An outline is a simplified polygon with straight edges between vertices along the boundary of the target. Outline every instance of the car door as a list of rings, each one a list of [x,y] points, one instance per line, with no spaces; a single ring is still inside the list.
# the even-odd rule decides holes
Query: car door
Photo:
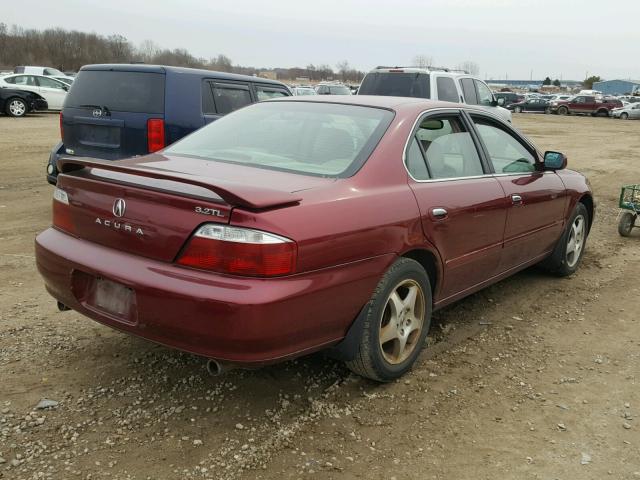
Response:
[[[406,148],[405,164],[410,175],[409,184],[414,193],[419,206],[424,235],[437,249],[444,266],[438,300],[444,300],[468,290],[492,277],[500,264],[507,203],[504,192],[496,178],[486,172],[487,167],[473,140],[469,123],[458,109],[436,114],[428,114],[420,118]]]
[[[636,119],[640,119],[640,103],[636,103],[629,111],[629,117],[632,118]]]
[[[500,273],[517,267],[540,257],[553,249],[562,232],[567,198],[564,184],[555,172],[540,170],[540,162],[536,150],[514,130],[500,122],[482,114],[472,113],[470,115],[494,173],[494,177],[500,184],[509,203],[504,234],[504,247],[499,268]]]
[[[53,79],[42,76],[36,76],[35,78],[39,88],[39,93],[47,100],[50,110],[61,110],[67,94],[68,87],[63,83]]]

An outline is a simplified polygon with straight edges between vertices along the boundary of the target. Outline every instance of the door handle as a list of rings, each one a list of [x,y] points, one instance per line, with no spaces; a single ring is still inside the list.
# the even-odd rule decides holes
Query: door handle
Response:
[[[448,214],[447,210],[443,208],[437,207],[439,208],[433,208],[431,212],[434,217],[437,218],[443,218],[447,216]]]
[[[512,203],[515,204],[522,204],[523,200],[521,196],[517,194],[513,194],[511,195]]]

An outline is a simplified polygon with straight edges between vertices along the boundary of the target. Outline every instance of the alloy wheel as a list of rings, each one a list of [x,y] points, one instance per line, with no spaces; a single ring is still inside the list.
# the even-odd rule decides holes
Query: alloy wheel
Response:
[[[574,267],[577,263],[583,250],[586,231],[586,225],[585,218],[581,215],[575,216],[575,218],[570,228],[566,251],[566,260],[569,267]]]
[[[402,363],[412,354],[419,342],[424,324],[426,309],[425,295],[419,283],[411,279],[407,279],[400,282],[391,292],[384,307],[380,321],[379,342],[383,357],[389,363],[395,365]]]
[[[10,113],[14,116],[23,116],[26,112],[26,106],[23,101],[17,100],[12,100],[9,104],[9,109]]]

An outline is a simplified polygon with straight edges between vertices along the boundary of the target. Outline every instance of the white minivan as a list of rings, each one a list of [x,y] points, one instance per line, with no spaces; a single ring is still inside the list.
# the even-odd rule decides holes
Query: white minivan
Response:
[[[498,116],[506,121],[511,122],[512,116],[510,111],[499,106],[490,88],[481,80],[463,71],[429,67],[377,67],[365,75],[358,91],[358,95],[378,95],[425,98],[435,100],[476,105]]]

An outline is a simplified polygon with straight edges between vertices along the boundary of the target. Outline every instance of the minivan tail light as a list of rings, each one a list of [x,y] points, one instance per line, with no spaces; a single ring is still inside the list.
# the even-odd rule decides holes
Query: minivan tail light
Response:
[[[205,224],[196,231],[177,260],[180,265],[223,273],[245,276],[267,277],[287,275],[294,272],[298,247],[294,241],[277,235],[257,230],[213,224]]]
[[[164,123],[163,119],[149,119],[147,122],[147,130],[148,148],[148,152],[151,153],[158,151],[165,147],[165,140]]]
[[[63,132],[64,134],[63,125],[63,114],[64,113],[60,112],[59,117],[59,122],[60,136],[62,141],[64,141],[64,137]]]
[[[75,233],[75,226],[72,219],[69,205],[68,194],[63,190],[56,187],[54,191],[52,208],[53,212],[53,225],[61,230],[70,233]]]

